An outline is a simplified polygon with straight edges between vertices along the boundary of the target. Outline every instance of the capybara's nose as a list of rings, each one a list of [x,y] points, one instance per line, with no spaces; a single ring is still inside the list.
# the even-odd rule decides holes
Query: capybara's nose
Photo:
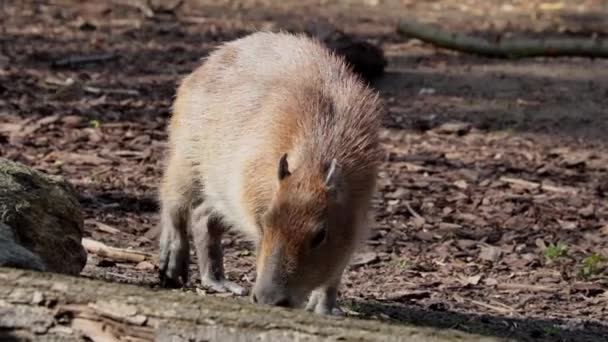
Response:
[[[264,290],[260,290],[255,292],[252,297],[252,302],[256,303],[288,308],[293,306],[292,302],[288,296],[281,293],[281,291]]]
[[[288,308],[291,307],[291,304],[288,298],[280,298],[276,303],[272,304],[279,307],[284,307]]]

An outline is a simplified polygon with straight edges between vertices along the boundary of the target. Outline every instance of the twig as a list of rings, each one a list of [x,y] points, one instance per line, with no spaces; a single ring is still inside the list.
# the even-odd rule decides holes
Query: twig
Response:
[[[193,25],[198,25],[205,24],[213,20],[207,17],[191,16],[179,16],[178,19],[181,23]]]
[[[548,192],[565,193],[575,194],[577,190],[569,188],[561,187],[538,183],[516,178],[506,177],[501,177],[500,180],[507,183],[512,184],[518,185],[527,189],[541,189]]]
[[[475,300],[470,300],[470,302],[476,305],[490,309],[503,314],[515,312],[515,309],[508,306],[504,304],[500,303],[500,306],[486,303]]]
[[[132,280],[133,278],[131,276],[120,273],[114,272],[106,272],[105,275],[108,276],[114,277],[119,279],[128,280]]]
[[[527,284],[507,283],[500,283],[496,285],[497,289],[504,290],[526,291],[529,292],[557,292],[558,290],[557,288],[548,286],[538,285]]]
[[[147,18],[154,18],[156,14],[166,13],[167,14],[174,14],[179,8],[183,6],[185,0],[179,0],[169,6],[165,6],[166,1],[154,4],[149,0],[111,0],[117,4],[127,6],[134,8],[138,10]]]
[[[145,152],[128,150],[119,150],[112,153],[116,156],[121,157],[127,157],[125,158],[134,157],[140,157],[140,158],[145,156]]]
[[[541,187],[540,183],[533,182],[521,179],[508,177],[501,177],[500,180],[507,183],[512,184],[513,184],[529,189],[537,189]]]
[[[512,312],[516,312],[518,310],[513,307],[503,303],[493,299],[490,301],[492,305],[497,305],[495,306],[501,307]]]
[[[98,221],[94,220],[88,220],[85,222],[89,223],[94,224],[98,230],[104,232],[112,234],[116,234],[120,233],[120,230],[116,228],[110,226]]]
[[[135,251],[117,248],[108,246],[98,241],[93,240],[88,238],[83,238],[82,243],[83,247],[90,253],[103,257],[111,259],[118,262],[129,262],[138,263],[152,258],[151,254],[139,251]]]
[[[72,56],[58,60],[53,62],[53,66],[59,67],[68,66],[72,66],[80,64],[103,62],[114,60],[119,58],[119,56],[115,54],[111,53],[96,55],[86,56]]]
[[[154,12],[147,3],[146,1],[140,0],[112,0],[113,3],[117,4],[131,7],[141,11],[144,16],[150,18],[154,17]]]
[[[559,187],[546,184],[541,184],[541,189],[545,190],[544,191],[560,193],[570,193],[575,194],[576,192],[576,190],[574,189],[562,187]]]
[[[139,91],[130,89],[110,88],[100,88],[88,86],[84,86],[83,89],[86,92],[94,94],[100,94],[104,93],[107,94],[116,94],[125,95],[136,96],[140,95]]]
[[[107,167],[91,174],[89,178],[93,179],[107,173],[108,172],[112,170],[112,167]]]
[[[520,58],[546,56],[555,57],[559,56],[608,57],[608,40],[604,40],[588,38],[566,38],[544,39],[516,39],[502,40],[495,43],[476,37],[459,33],[447,31],[430,25],[417,22],[411,19],[401,20],[397,29],[399,33],[445,48],[463,52],[498,58]]]
[[[409,203],[406,200],[405,205],[409,213],[414,217],[421,219],[423,219],[423,217],[414,210]]]

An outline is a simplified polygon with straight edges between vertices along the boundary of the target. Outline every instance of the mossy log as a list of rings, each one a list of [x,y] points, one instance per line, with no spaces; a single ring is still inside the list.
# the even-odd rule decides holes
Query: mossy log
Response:
[[[305,341],[317,340],[441,342],[456,341],[500,341],[494,338],[472,335],[450,330],[395,325],[349,318],[332,318],[313,314],[300,310],[291,310],[251,304],[244,300],[200,296],[194,293],[180,291],[158,290],[130,285],[111,283],[64,275],[0,268],[0,340],[73,341],[82,341],[85,337],[93,341]]]

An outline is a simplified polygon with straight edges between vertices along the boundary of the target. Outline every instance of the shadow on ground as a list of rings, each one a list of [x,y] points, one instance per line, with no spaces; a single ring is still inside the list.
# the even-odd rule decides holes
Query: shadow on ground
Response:
[[[387,102],[387,117],[385,122],[388,127],[412,129],[427,128],[449,121],[462,121],[469,122],[478,129],[547,134],[562,138],[587,138],[605,140],[608,127],[608,93],[608,63],[604,61],[593,61],[584,59],[554,60],[550,64],[537,59],[517,61],[505,61],[476,57],[460,58],[456,55],[439,53],[431,56],[404,51],[390,57],[388,73],[375,83]]]
[[[445,306],[449,304],[438,303],[428,308],[422,308],[411,305],[399,304],[365,300],[352,300],[344,302],[348,308],[360,315],[359,318],[368,319],[378,319],[397,324],[405,324],[419,326],[425,326],[443,329],[453,329],[481,335],[513,339],[517,341],[563,341],[582,342],[605,341],[601,336],[608,336],[608,327],[599,324],[586,322],[577,324],[572,321],[551,320],[532,318],[512,318],[502,316],[467,314],[451,311]]]

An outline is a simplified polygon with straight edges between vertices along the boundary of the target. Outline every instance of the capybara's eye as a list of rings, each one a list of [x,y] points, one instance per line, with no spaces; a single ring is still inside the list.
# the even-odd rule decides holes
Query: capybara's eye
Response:
[[[311,243],[311,248],[314,249],[318,247],[325,241],[327,233],[325,227],[322,227],[316,234],[312,240]]]

